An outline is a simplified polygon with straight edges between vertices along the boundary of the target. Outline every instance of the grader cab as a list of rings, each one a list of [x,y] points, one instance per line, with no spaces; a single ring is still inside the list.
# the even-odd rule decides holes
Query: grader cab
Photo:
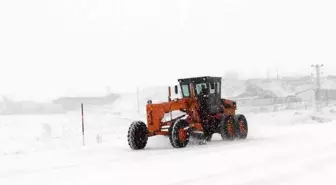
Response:
[[[134,121],[130,126],[128,132],[128,143],[130,147],[135,150],[144,148],[147,144],[148,138],[157,135],[164,135],[169,137],[171,145],[176,148],[186,147],[191,137],[205,141],[211,141],[212,135],[216,133],[220,134],[223,140],[245,139],[247,137],[248,129],[247,121],[244,115],[236,113],[237,106],[235,101],[221,98],[221,77],[212,77],[207,76],[201,77],[178,79],[179,84],[174,87],[175,94],[180,94],[182,97],[171,100],[171,90],[169,86],[168,91],[168,102],[154,104],[149,100],[146,106],[147,118],[147,124],[141,121]],[[172,113],[172,111],[178,111],[183,114],[167,120],[163,119],[166,114]]]

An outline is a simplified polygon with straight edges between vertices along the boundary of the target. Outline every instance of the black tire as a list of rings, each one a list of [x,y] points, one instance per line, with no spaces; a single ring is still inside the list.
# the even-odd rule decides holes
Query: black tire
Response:
[[[190,136],[190,129],[188,123],[184,120],[178,120],[170,127],[170,131],[169,131],[171,134],[169,136],[170,141],[171,145],[175,148],[182,148],[187,146],[189,142]],[[180,136],[180,132],[183,132],[183,135],[186,136],[182,139],[178,136]]]
[[[147,145],[148,137],[148,131],[147,127],[145,123],[141,121],[134,121],[130,126],[128,132],[128,143],[131,149],[136,150],[143,149]]]
[[[208,142],[210,142],[212,139],[213,134],[209,134],[208,136],[205,136],[205,140]]]
[[[202,125],[204,134],[203,136],[203,140],[207,141],[205,142],[210,142],[212,138],[214,131],[215,133],[215,128],[212,128],[214,124],[215,125],[217,124],[213,121],[210,121],[210,125]]]
[[[235,116],[235,124],[236,134],[238,139],[246,139],[248,134],[248,124],[247,120],[245,116],[241,114],[239,114]]]
[[[222,119],[220,125],[220,129],[219,133],[221,136],[223,140],[234,140],[235,138],[235,121],[233,117],[232,116],[225,118],[224,116]]]

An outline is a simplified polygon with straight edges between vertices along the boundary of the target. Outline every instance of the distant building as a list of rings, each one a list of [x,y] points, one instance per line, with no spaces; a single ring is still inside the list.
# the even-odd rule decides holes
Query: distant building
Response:
[[[336,100],[336,89],[320,89],[318,95],[315,89],[311,88],[304,91],[299,92],[295,95],[303,101],[312,101],[315,97],[316,95],[316,99],[321,101]]]
[[[336,80],[336,76],[332,75],[330,75],[326,77],[328,80]]]
[[[294,86],[301,85],[305,84],[305,85],[309,84],[313,84],[315,83],[311,76],[304,76],[304,77],[288,78],[290,77],[281,79],[285,81],[285,84]]]
[[[312,101],[315,95],[315,89],[311,88],[304,90],[296,93],[296,97],[300,98],[302,102],[303,101]]]
[[[320,89],[320,94],[319,92],[318,100],[326,101],[331,100],[336,100],[336,90],[334,89]]]
[[[245,92],[244,92],[235,97],[236,98],[248,98],[252,97],[265,98],[273,98],[277,97],[276,94],[271,91],[267,90],[265,90],[257,85],[255,84],[250,84],[246,86]]]

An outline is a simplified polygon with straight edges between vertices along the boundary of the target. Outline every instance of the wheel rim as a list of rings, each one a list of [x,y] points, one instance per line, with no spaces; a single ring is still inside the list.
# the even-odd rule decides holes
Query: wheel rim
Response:
[[[181,128],[180,130],[179,128],[179,132],[178,135],[179,141],[185,141],[187,137],[187,131],[185,129]]]
[[[229,123],[228,121],[227,127],[227,131],[229,136],[232,137],[234,134],[234,130],[233,123],[231,120]]]
[[[246,130],[245,123],[243,120],[240,120],[239,123],[239,130],[241,134],[246,134]]]

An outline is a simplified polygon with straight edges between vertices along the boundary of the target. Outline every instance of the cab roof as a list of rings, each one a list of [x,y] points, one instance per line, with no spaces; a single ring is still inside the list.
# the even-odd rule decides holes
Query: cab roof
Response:
[[[189,83],[193,82],[194,83],[209,82],[220,82],[222,78],[222,77],[206,76],[202,76],[200,77],[184,78],[179,79],[177,80],[181,83]]]

